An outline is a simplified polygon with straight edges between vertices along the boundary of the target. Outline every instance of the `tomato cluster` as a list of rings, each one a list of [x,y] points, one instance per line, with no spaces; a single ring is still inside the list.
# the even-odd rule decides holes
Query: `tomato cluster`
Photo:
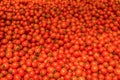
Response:
[[[30,1],[28,2],[17,2],[13,1],[11,2],[7,1],[0,1],[0,80],[120,80],[120,0],[55,0],[49,1],[51,0],[42,1],[39,3],[34,3]]]

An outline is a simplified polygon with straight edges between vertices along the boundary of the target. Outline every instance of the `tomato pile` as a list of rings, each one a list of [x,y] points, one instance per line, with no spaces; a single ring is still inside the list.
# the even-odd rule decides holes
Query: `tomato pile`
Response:
[[[7,1],[0,1],[0,80],[120,80],[120,0],[61,0],[55,0],[49,1],[51,0],[42,1],[39,3],[34,3],[30,1],[28,2],[17,2],[13,1],[11,2]]]

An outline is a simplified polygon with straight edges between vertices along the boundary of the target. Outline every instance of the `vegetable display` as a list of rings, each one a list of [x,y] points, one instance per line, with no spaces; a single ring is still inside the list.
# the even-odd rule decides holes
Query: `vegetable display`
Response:
[[[120,80],[120,0],[38,0],[38,2],[24,0],[19,2],[15,1],[4,0],[0,2],[0,80]]]

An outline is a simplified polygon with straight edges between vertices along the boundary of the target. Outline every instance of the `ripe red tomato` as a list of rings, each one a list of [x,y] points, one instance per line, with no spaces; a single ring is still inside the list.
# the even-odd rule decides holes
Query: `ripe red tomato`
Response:
[[[61,75],[66,75],[67,73],[67,69],[66,68],[62,68],[60,72]]]
[[[10,1],[6,0],[2,0],[0,3],[0,80],[58,80],[114,80],[120,80],[120,23],[120,9],[119,0],[61,0],[16,0]]]

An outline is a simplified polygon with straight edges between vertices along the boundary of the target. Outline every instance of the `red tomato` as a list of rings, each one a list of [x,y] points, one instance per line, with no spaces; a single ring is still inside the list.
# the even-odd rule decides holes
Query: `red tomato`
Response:
[[[120,4],[119,6],[120,1],[110,0],[14,0],[10,1],[6,0],[2,0],[0,3],[0,80],[31,80],[29,79],[38,80],[95,80],[120,80],[120,23]]]

